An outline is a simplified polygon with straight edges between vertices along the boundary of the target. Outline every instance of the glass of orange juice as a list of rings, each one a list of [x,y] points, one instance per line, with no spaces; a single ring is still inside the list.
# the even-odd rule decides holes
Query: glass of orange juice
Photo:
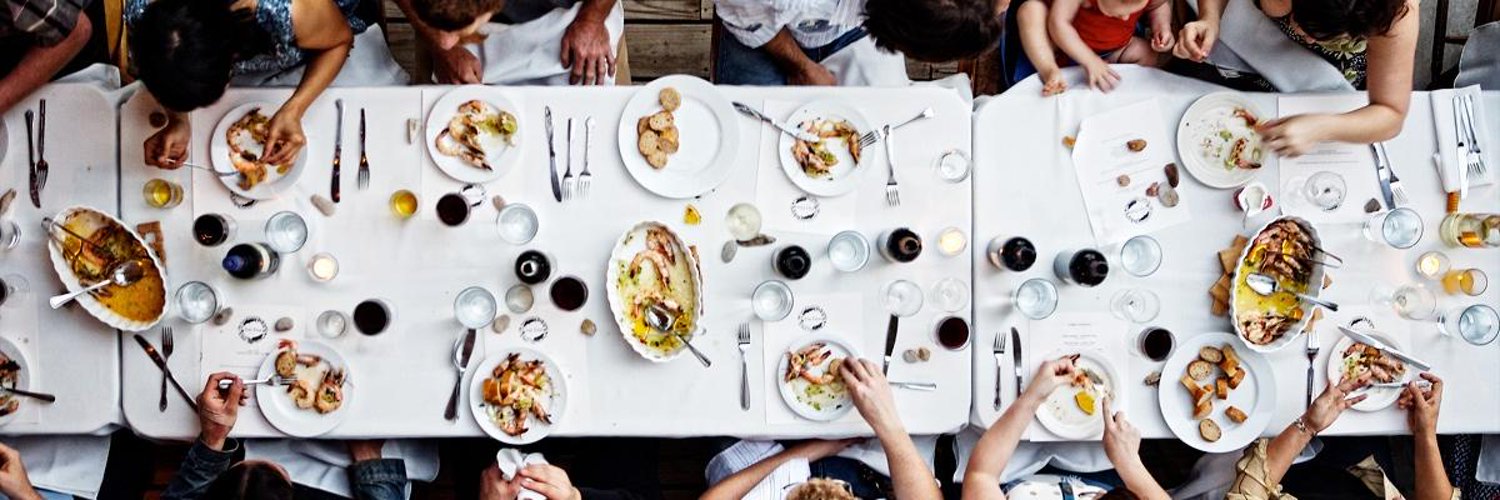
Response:
[[[1487,275],[1479,269],[1454,269],[1445,274],[1442,279],[1443,288],[1447,294],[1454,295],[1461,293],[1471,296],[1479,296],[1485,292],[1488,284]]]

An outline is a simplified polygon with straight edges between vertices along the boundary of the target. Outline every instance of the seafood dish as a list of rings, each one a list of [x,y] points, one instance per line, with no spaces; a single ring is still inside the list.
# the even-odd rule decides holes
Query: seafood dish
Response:
[[[126,286],[107,286],[86,297],[84,302],[92,301],[123,320],[145,326],[130,325],[117,327],[142,329],[159,320],[165,312],[167,296],[164,275],[153,252],[139,236],[112,217],[92,209],[77,207],[62,211],[55,220],[63,229],[50,228],[52,246],[61,262],[58,269],[60,275],[66,270],[69,276],[63,280],[70,290],[109,280],[114,269],[125,262],[134,261],[142,267],[143,274],[140,279]],[[97,317],[101,312],[91,310]]]
[[[1210,444],[1217,441],[1223,436],[1223,427],[1213,416],[1216,401],[1224,402],[1224,415],[1232,424],[1240,424],[1248,419],[1248,413],[1227,401],[1230,395],[1243,384],[1248,374],[1233,346],[1227,343],[1218,346],[1206,345],[1199,348],[1196,358],[1187,364],[1179,381],[1190,397],[1192,409],[1191,418],[1198,422],[1197,428],[1202,439]]]
[[[1202,118],[1202,122],[1206,128],[1200,131],[1197,144],[1198,151],[1206,164],[1219,167],[1230,171],[1238,169],[1254,170],[1262,167],[1264,152],[1260,136],[1255,130],[1260,121],[1252,110],[1239,106],[1221,106],[1207,111]]]
[[[1252,239],[1239,262],[1234,281],[1235,288],[1231,303],[1232,317],[1237,330],[1248,343],[1263,346],[1273,343],[1302,322],[1308,315],[1296,293],[1316,295],[1312,285],[1321,275],[1321,268],[1313,259],[1318,246],[1311,231],[1300,222],[1286,217],[1269,224]],[[1261,296],[1249,287],[1247,276],[1258,273],[1269,276],[1278,281],[1282,291],[1268,296]]]
[[[795,140],[792,147],[792,157],[808,177],[820,179],[830,176],[832,170],[839,162],[838,157],[829,149],[831,140],[836,142],[831,146],[837,146],[836,141],[842,141],[855,165],[860,163],[862,155],[862,147],[860,143],[860,133],[855,126],[847,120],[819,119],[806,120],[798,126],[821,139],[815,143],[799,139]]]
[[[0,353],[0,385],[9,388],[16,388],[20,382],[21,365],[7,355]],[[6,417],[14,414],[20,409],[20,398],[9,392],[0,392],[0,417]]]
[[[697,256],[680,238],[664,225],[652,222],[639,224],[623,236],[612,255],[608,275],[611,285],[610,305],[624,334],[643,356],[655,360],[663,360],[679,353],[685,348],[684,339],[689,339],[695,334],[702,307],[700,292],[701,278]],[[657,330],[647,318],[653,311],[670,319],[669,331]]]
[[[1088,368],[1080,367],[1068,385],[1075,391],[1073,399],[1078,409],[1087,415],[1092,416],[1097,412],[1098,403],[1109,395],[1109,387],[1105,385],[1104,378],[1096,372]]]
[[[677,153],[680,147],[680,134],[675,122],[674,112],[681,106],[682,95],[674,87],[663,87],[658,94],[658,101],[662,109],[650,115],[640,117],[637,122],[637,149],[645,159],[648,165],[657,170],[665,168],[673,154]]]
[[[552,416],[549,411],[556,393],[551,377],[547,373],[545,364],[541,359],[523,360],[520,353],[511,353],[492,370],[482,383],[482,397],[488,417],[493,424],[508,436],[518,437],[526,433],[532,420],[549,425],[553,423]]]
[[[780,382],[783,386],[783,396],[788,398],[788,403],[805,410],[814,415],[837,415],[847,411],[852,405],[852,400],[840,375],[840,369],[845,362],[853,362],[842,347],[826,341],[818,341],[786,352]]]
[[[459,105],[456,112],[449,121],[447,127],[439,132],[434,141],[434,146],[439,154],[457,158],[466,164],[481,170],[488,171],[493,170],[490,153],[499,153],[490,149],[487,139],[497,137],[502,140],[505,147],[515,146],[514,139],[519,127],[518,119],[511,113],[480,100],[468,100]]]
[[[303,410],[311,410],[319,414],[327,414],[335,412],[343,406],[346,375],[344,368],[334,366],[321,356],[299,352],[297,342],[289,339],[284,339],[279,342],[274,364],[275,375],[282,377],[294,378],[293,382],[287,385],[285,392],[296,408]]]
[[[256,106],[229,126],[225,134],[231,164],[238,173],[238,187],[247,191],[266,181],[271,168],[279,175],[286,175],[292,164],[270,165],[262,161],[269,138],[270,118],[261,112],[261,108]]]
[[[1371,374],[1370,383],[1393,383],[1403,380],[1406,374],[1406,366],[1402,361],[1386,355],[1381,351],[1365,344],[1354,342],[1344,349],[1341,355],[1341,380],[1345,380],[1359,377],[1366,373]]]
[[[1112,367],[1099,353],[1075,353],[1067,356],[1073,361],[1075,369],[1073,376],[1067,383],[1056,388],[1046,396],[1036,415],[1037,420],[1050,432],[1062,438],[1074,440],[1094,439],[1103,432],[1103,416],[1102,405],[1104,400],[1118,397],[1117,384]],[[1047,355],[1045,359],[1056,359],[1058,355]]]

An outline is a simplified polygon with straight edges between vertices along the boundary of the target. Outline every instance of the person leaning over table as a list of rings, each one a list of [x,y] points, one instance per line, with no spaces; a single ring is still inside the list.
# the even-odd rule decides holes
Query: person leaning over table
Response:
[[[623,9],[616,0],[395,0],[431,53],[434,79],[439,83],[520,85],[529,84],[555,85],[564,83],[590,85],[612,85],[616,67],[615,47],[623,31]],[[479,43],[485,61],[463,45]],[[503,30],[491,29],[492,21],[510,25]],[[492,40],[490,31],[497,31]]]
[[[729,35],[721,38],[715,63],[715,83],[730,85],[831,85],[876,86],[906,85],[905,61],[901,54],[877,48],[863,26],[866,0],[806,0],[797,2],[762,0],[715,0],[715,13]]]
[[[1321,57],[1340,71],[1355,89],[1368,90],[1369,105],[1341,114],[1310,113],[1266,121],[1258,129],[1267,145],[1279,155],[1294,157],[1305,153],[1321,141],[1372,143],[1393,139],[1400,131],[1408,111],[1413,82],[1413,68],[1420,23],[1420,0],[1199,0],[1199,19],[1183,25],[1173,51],[1176,57],[1201,62],[1207,60],[1218,39],[1221,15],[1228,1],[1256,1],[1261,11],[1272,19],[1289,38]]]
[[[1004,30],[1004,17],[1011,0],[866,0],[863,25],[877,48],[904,54],[908,58],[929,62],[946,62],[975,56],[995,48]]]
[[[248,77],[252,82],[306,67],[294,92],[270,118],[269,136],[263,160],[276,165],[296,158],[306,142],[301,121],[309,106],[336,78],[350,53],[354,34],[368,27],[351,13],[360,0],[126,0],[124,16],[129,27],[133,71],[160,105],[169,110],[169,123],[145,141],[145,164],[170,169],[179,168],[186,159],[190,133],[188,112],[217,102],[235,77]]]
[[[92,0],[0,0],[0,46],[0,93],[0,113],[4,113],[32,92],[64,72],[86,49],[94,32],[93,23],[84,12]]]
[[[1125,418],[1122,412],[1111,413],[1110,401],[1105,399],[1101,408],[1104,421],[1103,447],[1106,455],[1115,467],[1115,474],[1064,475],[1038,474],[1004,484],[1000,484],[1000,477],[1026,429],[1051,392],[1055,389],[1070,383],[1076,373],[1076,368],[1070,356],[1042,363],[1021,395],[982,436],[975,446],[964,474],[963,499],[1001,499],[1008,495],[1020,498],[1035,496],[1077,496],[1081,498],[1133,498],[1163,500],[1170,498],[1144,467],[1139,454],[1141,439],[1139,433]],[[1068,490],[1062,490],[1064,481],[1068,484]]]
[[[239,441],[227,437],[236,422],[239,409],[244,403],[245,384],[238,376],[224,371],[211,375],[197,399],[200,433],[162,495],[163,499],[173,500],[216,499],[291,499],[297,491],[287,471],[278,464],[266,461],[246,460],[235,462],[237,452],[241,451]],[[404,463],[398,460],[380,458],[381,443],[373,441],[350,441],[348,445],[353,464],[348,468],[354,498],[362,500],[400,500],[405,498],[405,490],[408,483]],[[222,379],[233,382],[227,391],[220,391],[217,386]]]
[[[815,477],[785,490],[768,492],[771,497],[792,500],[810,500],[889,497],[904,499],[941,499],[942,495],[933,474],[904,427],[896,410],[890,386],[877,364],[859,358],[843,363],[839,373],[859,413],[872,428],[886,456],[890,477],[876,477],[880,474],[851,460],[833,456],[859,439],[805,441],[765,458],[714,483],[700,498],[706,500],[746,498],[755,488],[789,462],[804,460]]]

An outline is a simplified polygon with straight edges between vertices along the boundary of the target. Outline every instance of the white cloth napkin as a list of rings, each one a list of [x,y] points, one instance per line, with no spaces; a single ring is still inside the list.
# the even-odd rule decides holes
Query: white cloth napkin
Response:
[[[482,68],[482,82],[492,85],[568,85],[570,70],[561,65],[561,40],[581,7],[581,2],[568,9],[555,9],[541,17],[524,23],[512,25],[490,23],[483,28],[487,36],[483,42],[465,46],[478,57]],[[617,3],[605,21],[612,49],[618,47],[624,28],[623,6]],[[609,85],[614,83],[614,76],[608,76]]]
[[[343,441],[276,439],[245,440],[246,459],[265,460],[279,464],[291,475],[293,482],[346,497],[353,496],[347,469],[353,463]],[[435,479],[439,468],[439,456],[435,441],[414,440],[391,440],[384,443],[381,454],[385,458],[399,459],[404,462],[408,478],[412,481],[430,482]],[[409,484],[406,495],[410,496]]]
[[[1496,170],[1500,168],[1500,157],[1496,157],[1496,148],[1500,148],[1500,141],[1495,140],[1495,136],[1490,135],[1484,107],[1484,99],[1478,84],[1462,88],[1435,90],[1429,94],[1431,100],[1439,162],[1439,171],[1444,190],[1448,192],[1458,191],[1460,187],[1459,168],[1466,168],[1466,158],[1457,157],[1457,124],[1454,119],[1453,97],[1461,95],[1474,95],[1474,127],[1488,167],[1486,175],[1477,176],[1470,173],[1468,181],[1471,188],[1495,183]]]
[[[98,436],[41,436],[7,437],[2,441],[20,453],[32,484],[36,487],[90,499],[98,496],[105,471],[110,447],[110,435]]]
[[[1210,55],[1210,62],[1219,65],[1221,61],[1233,69],[1244,63],[1282,92],[1341,91],[1352,91],[1353,87],[1336,68],[1320,57],[1291,39],[1263,12],[1255,6],[1252,0],[1229,0],[1220,23],[1219,41]]]
[[[901,53],[883,51],[876,47],[872,37],[866,36],[831,54],[819,63],[832,73],[840,86],[895,87],[908,86],[911,82],[906,71],[905,60]]]
[[[502,474],[503,479],[507,481],[513,480],[518,472],[525,467],[531,465],[548,463],[541,453],[522,454],[519,450],[509,448],[499,450],[496,454],[496,463]],[[544,500],[544,496],[534,491],[522,488],[517,496],[518,500]]]
[[[713,457],[705,468],[705,479],[709,485],[717,484],[732,475],[784,450],[780,444],[774,441],[741,440]],[[809,461],[802,458],[794,458],[778,466],[742,498],[760,500],[778,500],[784,497],[785,493],[790,486],[807,481],[810,477]]]

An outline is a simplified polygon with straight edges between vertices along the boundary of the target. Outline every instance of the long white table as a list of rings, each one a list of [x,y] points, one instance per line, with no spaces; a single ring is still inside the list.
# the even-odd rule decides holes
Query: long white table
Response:
[[[1039,322],[1029,321],[1000,300],[1028,277],[1053,277],[1051,262],[1057,252],[1069,247],[1090,247],[1093,241],[1073,166],[1061,137],[1075,134],[1083,117],[1153,98],[1158,101],[1168,137],[1175,137],[1176,124],[1193,99],[1223,88],[1149,69],[1117,65],[1124,82],[1113,92],[1104,95],[1084,88],[1076,69],[1068,72],[1076,87],[1059,97],[1041,100],[1039,82],[1032,78],[979,106],[974,116],[976,176],[973,259],[975,324],[973,425],[988,427],[1014,398],[1013,364],[1008,353],[997,367],[990,348],[995,335],[1019,328],[1025,349],[1029,331],[1068,312],[1108,313],[1110,296],[1125,286],[1153,290],[1161,299],[1161,315],[1150,324],[1172,330],[1179,340],[1207,332],[1232,332],[1228,319],[1211,316],[1208,289],[1220,275],[1216,252],[1228,245],[1235,234],[1248,234],[1230,200],[1230,192],[1208,188],[1183,171],[1182,198],[1191,202],[1193,221],[1152,234],[1164,249],[1164,264],[1155,274],[1140,280],[1114,267],[1105,283],[1093,289],[1059,285],[1060,304],[1056,314]],[[1320,224],[1325,247],[1349,262],[1343,269],[1328,271],[1334,282],[1322,295],[1344,306],[1340,313],[1328,314],[1316,329],[1322,349],[1316,363],[1315,393],[1326,385],[1328,360],[1340,335],[1335,327],[1358,315],[1369,315],[1381,330],[1395,336],[1414,355],[1428,361],[1447,383],[1438,431],[1445,433],[1500,432],[1500,395],[1484,369],[1500,359],[1500,342],[1477,348],[1455,338],[1440,338],[1433,323],[1404,321],[1387,307],[1370,303],[1369,292],[1374,286],[1415,282],[1414,261],[1423,252],[1440,248],[1452,258],[1454,267],[1478,267],[1491,276],[1500,276],[1500,264],[1493,251],[1446,248],[1438,238],[1437,224],[1444,214],[1444,198],[1430,155],[1436,150],[1430,101],[1424,92],[1414,94],[1402,134],[1387,143],[1391,160],[1427,227],[1419,245],[1407,251],[1398,251],[1364,240],[1357,224]],[[1135,335],[1147,325],[1131,325],[1128,330],[1103,334],[1127,336],[1128,363],[1120,375],[1131,388],[1126,412],[1145,438],[1172,438],[1160,411],[1155,388],[1143,385],[1143,378],[1163,364],[1151,362],[1134,347]],[[1265,433],[1277,433],[1304,411],[1306,360],[1301,340],[1267,357],[1276,382],[1275,414]],[[983,243],[1000,235],[1029,237],[1039,248],[1038,264],[1024,273],[1000,272],[986,263]],[[1405,414],[1392,407],[1378,412],[1347,411],[1325,434],[1406,434]],[[1474,189],[1461,205],[1465,212],[1494,212],[1500,209],[1496,187]],[[1459,304],[1500,302],[1500,287],[1491,286],[1481,298],[1445,296],[1437,289],[1440,311]],[[1276,161],[1271,161],[1257,176],[1283,203]],[[1244,94],[1266,114],[1275,114],[1277,94]],[[1026,380],[1043,354],[1026,349]],[[993,406],[998,368],[1005,402],[1000,409]],[[1487,109],[1500,109],[1500,93],[1486,93]],[[1366,200],[1350,198],[1345,204],[1357,210]],[[1161,383],[1175,385],[1176,374],[1164,374]],[[1114,260],[1119,245],[1101,249]],[[1500,127],[1491,113],[1490,130]]]
[[[15,189],[17,194],[6,217],[18,223],[22,237],[17,248],[0,252],[0,276],[20,275],[30,291],[9,298],[0,309],[0,335],[20,345],[30,362],[31,389],[56,395],[56,403],[44,404],[22,398],[22,412],[0,429],[0,435],[107,433],[123,421],[120,413],[119,341],[115,331],[92,318],[76,304],[54,312],[47,304],[47,298],[64,290],[51,265],[47,236],[40,221],[72,205],[88,205],[116,214],[117,194],[115,99],[94,86],[81,84],[57,84],[48,86],[21,101],[3,116],[3,158],[0,162],[0,189]],[[41,199],[41,209],[34,208],[29,197],[29,173],[25,111],[36,110],[41,99],[47,99],[46,157],[50,174]]]
[[[487,188],[488,193],[535,208],[542,228],[534,242],[519,247],[502,244],[494,228],[495,209],[485,202],[466,226],[451,229],[436,222],[432,205],[440,195],[462,187],[433,166],[421,142],[405,141],[406,120],[422,119],[446,88],[330,89],[306,115],[308,168],[292,194],[242,210],[227,207],[227,191],[195,170],[163,171],[142,165],[141,142],[154,131],[145,120],[156,104],[140,93],[121,107],[121,210],[126,221],[161,220],[167,237],[168,268],[173,287],[194,279],[213,283],[238,319],[251,315],[294,318],[308,339],[315,316],[327,308],[350,312],[357,302],[374,296],[391,300],[397,311],[393,331],[373,338],[351,332],[330,342],[348,356],[355,382],[347,419],[326,438],[472,436],[481,432],[465,408],[452,424],[441,416],[454,378],[452,347],[461,330],[452,313],[453,294],[470,285],[483,286],[500,298],[514,283],[513,258],[526,248],[543,249],[553,257],[558,275],[579,275],[591,289],[588,305],[573,314],[557,310],[538,287],[535,310],[512,318],[511,330],[501,336],[483,331],[475,354],[523,344],[546,352],[563,367],[571,395],[555,435],[826,437],[870,433],[856,415],[826,425],[795,419],[778,396],[768,372],[787,341],[812,339],[797,327],[797,310],[820,305],[831,319],[822,333],[848,340],[869,359],[878,359],[883,348],[887,315],[881,305],[881,286],[895,279],[910,279],[929,291],[943,277],[969,281],[969,260],[939,255],[935,235],[946,226],[971,227],[971,181],[949,184],[938,179],[932,166],[943,151],[970,147],[970,108],[952,92],[935,88],[853,89],[722,88],[727,96],[782,116],[813,99],[838,99],[860,109],[872,124],[900,121],[931,105],[937,117],[902,128],[894,138],[904,205],[893,209],[884,205],[885,154],[874,147],[856,193],[822,201],[823,214],[813,221],[766,227],[778,244],[742,251],[731,264],[720,261],[719,249],[729,237],[722,218],[732,204],[753,201],[767,217],[786,212],[798,194],[779,169],[770,128],[739,117],[740,151],[732,176],[715,191],[693,200],[667,200],[644,191],[623,169],[615,131],[633,88],[495,88],[522,106],[523,163]],[[660,365],[643,360],[622,341],[604,300],[604,268],[613,243],[623,231],[642,220],[661,220],[678,229],[703,257],[707,334],[694,343],[715,361],[707,371],[688,356]],[[930,363],[891,365],[892,379],[939,384],[937,392],[897,391],[897,404],[912,434],[950,433],[968,422],[971,371],[968,352],[943,350],[931,335],[940,312],[930,305],[904,321],[896,351],[927,345],[934,353]],[[301,251],[283,257],[280,274],[260,282],[236,282],[218,268],[227,246],[210,249],[193,244],[189,228],[195,214],[225,211],[239,222],[237,241],[258,240],[265,218],[278,210],[295,210],[308,220],[312,238]],[[592,197],[559,205],[550,198],[542,108],[550,105],[556,118],[561,163],[565,118],[595,117]],[[157,412],[159,372],[133,344],[121,353],[124,415],[134,430],[156,438],[189,438],[197,433],[196,419],[174,395],[168,412]],[[873,240],[881,230],[908,225],[922,234],[929,247],[915,264],[887,265],[877,255],[861,273],[837,274],[824,257],[830,235],[855,228]],[[770,277],[770,250],[790,243],[802,245],[815,256],[812,275],[790,283],[798,300],[792,316],[770,326],[754,320],[748,301],[753,286]],[[195,113],[191,159],[206,165],[210,132],[226,110],[251,101],[281,102],[290,90],[233,89],[218,103]],[[307,200],[312,193],[327,194],[333,149],[334,99],[345,100],[343,198],[335,217],[323,217]],[[179,352],[169,363],[186,386],[201,387],[209,368],[200,366],[201,339],[221,329],[186,325],[174,317]],[[151,177],[170,178],[188,187],[188,202],[172,210],[150,209],[136,192]],[[739,408],[740,366],[734,331],[744,322],[752,324],[750,411]],[[368,191],[356,190],[358,109],[368,112],[372,185]],[[337,256],[341,269],[336,281],[315,284],[303,270],[309,256],[322,250]],[[423,207],[414,219],[399,222],[385,207],[391,192],[402,187],[419,193]],[[280,436],[252,407],[243,412],[234,433],[246,437]],[[530,316],[546,320],[552,334],[537,344],[520,341],[515,326]],[[683,211],[690,202],[704,214],[700,226],[683,225]],[[593,338],[577,332],[585,317],[600,325]]]

